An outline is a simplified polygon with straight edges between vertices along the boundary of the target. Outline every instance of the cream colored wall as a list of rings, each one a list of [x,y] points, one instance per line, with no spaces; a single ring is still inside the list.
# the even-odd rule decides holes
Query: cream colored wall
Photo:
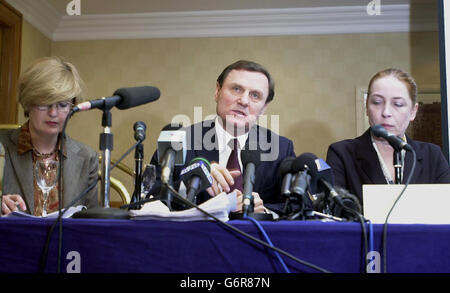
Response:
[[[145,149],[147,159],[154,150],[159,130],[177,114],[186,114],[194,121],[194,107],[203,105],[203,117],[215,112],[214,94],[215,80],[225,66],[239,59],[250,59],[261,63],[267,67],[274,77],[276,84],[275,99],[268,108],[267,115],[280,115],[279,133],[293,139],[297,154],[309,151],[324,157],[328,146],[331,142],[355,136],[355,88],[366,86],[369,79],[374,72],[390,66],[396,66],[412,72],[420,84],[439,84],[439,77],[437,33],[387,33],[383,34],[361,34],[267,37],[166,39],[98,41],[52,42],[52,54],[64,56],[78,67],[87,84],[89,97],[95,98],[111,95],[116,88],[141,85],[151,85],[159,87],[163,96],[156,102],[125,111],[113,110],[113,132],[115,136],[115,155],[122,154],[133,141],[132,123],[143,120],[148,128]],[[78,113],[69,126],[71,135],[98,149],[98,134],[101,130],[101,112],[96,110],[88,113]],[[128,162],[133,164],[132,157]]]
[[[136,121],[141,120],[147,124],[147,137],[144,146],[146,164],[156,148],[156,141],[160,131],[176,114],[186,114],[194,123],[194,107],[203,106],[201,118],[215,113],[214,92],[216,79],[224,67],[239,59],[253,60],[266,66],[272,74],[276,82],[275,99],[268,108],[267,115],[279,115],[279,133],[293,139],[296,153],[312,152],[325,159],[328,144],[342,139],[354,137],[356,133],[355,88],[366,87],[372,74],[381,69],[392,66],[399,67],[411,72],[420,85],[439,85],[438,42],[437,32],[415,33],[352,34],[334,35],[312,35],[269,37],[245,37],[87,41],[51,42],[51,55],[58,55],[75,64],[86,82],[89,99],[112,95],[117,88],[144,85],[158,86],[162,94],[158,101],[128,110],[112,109],[114,142],[113,157],[117,158],[127,150],[134,142],[132,126]],[[98,150],[99,135],[102,131],[100,110],[75,114],[69,124],[68,134]],[[123,161],[134,169],[134,157],[132,153]],[[39,54],[44,51],[46,46],[42,44]],[[132,179],[128,184],[131,193]],[[269,127],[274,128],[271,123],[269,118]],[[29,38],[34,40],[35,34]]]
[[[21,73],[29,66],[32,61],[41,57],[47,56],[51,55],[51,40],[44,35],[27,21],[23,19],[22,34],[21,57]],[[25,122],[26,120],[23,113],[23,110],[19,105],[18,110],[18,122],[21,124]]]

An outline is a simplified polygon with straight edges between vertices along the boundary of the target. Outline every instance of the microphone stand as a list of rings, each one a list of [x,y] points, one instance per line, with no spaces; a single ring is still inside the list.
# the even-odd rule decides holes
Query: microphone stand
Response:
[[[250,203],[249,208],[248,206],[248,211],[236,212],[230,212],[229,215],[229,219],[232,220],[241,219],[245,219],[246,217],[250,217],[256,220],[261,221],[274,221],[274,216],[270,213],[255,213],[254,210],[254,205],[253,196],[251,196]]]
[[[105,99],[105,105],[103,109],[102,122],[104,129],[103,133],[100,134],[100,149],[103,153],[101,179],[101,195],[100,195],[102,207],[98,207],[81,211],[74,214],[73,218],[93,218],[116,219],[128,219],[129,215],[127,211],[115,208],[110,208],[110,180],[111,158],[111,152],[113,148],[113,135],[110,128],[112,125],[112,116],[110,110],[115,105],[113,101]]]
[[[395,184],[401,184],[402,165],[401,154],[401,149],[394,148],[394,159],[395,177]]]
[[[165,204],[169,209],[171,211],[175,210],[172,205],[172,202],[174,198],[172,192],[168,186],[172,186],[173,182],[173,172],[170,172],[167,176],[166,179],[162,179],[162,183],[161,188],[159,194],[153,197],[133,202],[129,204],[120,206],[121,209],[133,209],[142,205],[142,204],[159,200]],[[175,158],[174,151],[169,148],[166,151],[164,155],[164,160],[168,160],[167,163],[165,162],[161,165],[168,165],[173,167],[169,169],[173,169],[174,162]],[[162,174],[162,177],[167,175]],[[161,171],[164,173],[164,170]],[[167,182],[163,181],[166,180]]]
[[[102,126],[104,127],[104,131],[100,135],[100,144],[99,149],[103,152],[101,184],[101,201],[106,209],[110,207],[110,170],[111,156],[111,152],[113,148],[113,135],[110,128],[112,125],[112,117],[111,113],[108,109],[104,109],[102,117]]]
[[[135,203],[140,201],[141,199],[141,190],[142,174],[143,152],[143,146],[141,141],[136,147],[135,152],[135,189],[133,195],[131,199],[131,203]],[[140,204],[139,206],[134,207],[134,209],[139,209],[141,208]]]
[[[173,200],[175,200],[174,202],[182,206],[186,206],[184,202],[180,200],[176,197],[174,197],[172,192],[168,186],[172,186],[172,180],[173,179],[169,180],[168,185],[164,184],[161,185],[161,189],[159,195],[148,198],[143,199],[136,202],[120,206],[120,209],[134,209],[146,203],[147,203],[159,200],[164,203],[166,204],[170,211],[174,211],[172,204]]]

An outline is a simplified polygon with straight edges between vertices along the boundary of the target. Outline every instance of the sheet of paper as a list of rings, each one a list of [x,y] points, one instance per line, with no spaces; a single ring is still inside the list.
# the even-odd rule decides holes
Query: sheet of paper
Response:
[[[212,218],[207,216],[196,208],[192,208],[180,211],[170,211],[167,206],[160,201],[156,201],[145,204],[140,210],[129,210],[132,219],[139,220],[156,220],[179,221],[189,221],[212,220]],[[215,217],[223,221],[228,221],[229,217],[228,216],[230,212],[235,210],[237,205],[236,192],[233,192],[228,194],[224,192],[199,205],[200,208]]]
[[[3,215],[2,217],[13,218],[44,218],[55,219],[58,217],[59,211],[56,211],[48,214],[47,217],[37,216],[32,215],[22,211],[15,211],[7,215]],[[67,211],[64,213],[63,218],[69,218],[75,213],[84,209],[86,209],[86,207],[82,205],[81,205],[73,207],[69,207]],[[64,210],[65,209],[61,210],[64,211]]]

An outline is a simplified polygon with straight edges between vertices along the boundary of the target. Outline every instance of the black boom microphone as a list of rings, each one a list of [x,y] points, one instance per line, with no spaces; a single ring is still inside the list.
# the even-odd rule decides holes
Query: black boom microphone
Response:
[[[84,111],[96,108],[101,110],[110,109],[115,106],[119,109],[123,110],[127,109],[151,102],[158,100],[160,96],[160,91],[158,88],[150,86],[139,86],[141,87],[119,88],[114,92],[113,96],[89,101],[83,102],[79,104],[72,109],[73,112]]]
[[[395,170],[395,178],[394,182],[397,184],[401,184],[402,182],[403,165],[401,151],[403,149],[411,152],[415,152],[410,145],[399,137],[389,133],[382,125],[377,124],[372,126],[371,129],[372,132],[375,136],[383,138],[388,141],[388,142],[394,149],[393,162]]]
[[[406,142],[404,141],[399,137],[389,133],[382,125],[376,124],[371,127],[371,131],[375,136],[383,138],[389,142],[389,143],[394,149],[399,150],[404,149],[408,151],[412,151],[412,147]]]

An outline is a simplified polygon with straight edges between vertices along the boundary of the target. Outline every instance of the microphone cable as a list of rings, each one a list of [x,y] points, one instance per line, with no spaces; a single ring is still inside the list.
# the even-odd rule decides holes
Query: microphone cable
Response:
[[[373,252],[374,250],[374,244],[373,227],[372,222],[370,220],[366,220],[368,224],[369,236],[369,252]],[[366,273],[369,268],[368,266],[369,264],[369,260],[367,258],[367,253],[366,255],[366,259],[367,263],[366,268]]]
[[[406,183],[400,194],[398,196],[388,213],[386,217],[385,221],[383,225],[383,241],[382,239],[383,245],[383,272],[387,274],[387,225],[390,215],[394,208],[406,189],[410,182],[414,173],[416,166],[416,154],[415,150],[411,148],[411,151],[413,155],[413,165],[411,169],[411,173],[409,175]]]
[[[177,199],[181,201],[187,205],[195,208],[204,214],[213,219],[217,222],[245,237],[264,246],[282,254],[295,261],[296,262],[324,273],[331,273],[327,270],[303,260],[300,259],[285,251],[263,241],[227,223],[222,221],[213,215],[205,211],[198,206],[185,199],[171,186],[167,184],[163,184],[171,191],[172,191]]]
[[[97,180],[87,188],[71,202],[67,206],[63,211],[62,208],[62,190],[60,186],[58,191],[59,201],[58,216],[48,231],[46,240],[41,257],[39,268],[39,272],[43,273],[46,266],[50,241],[52,235],[56,224],[59,224],[58,252],[57,273],[61,273],[60,272],[62,249],[62,218],[66,211],[75,204],[79,201],[90,191],[97,185],[98,181]],[[61,135],[61,139],[59,156],[60,160],[58,177],[59,187],[62,183],[62,160],[63,158],[62,153],[65,136],[65,131],[68,121],[74,113],[72,109],[66,118]],[[112,171],[132,150],[136,148],[138,144],[142,143],[143,140],[139,140],[129,148],[116,162],[110,169]]]
[[[72,116],[75,112],[71,109],[64,122],[62,130],[60,136],[59,151],[58,156],[59,154],[59,162],[58,169],[59,167],[58,176],[58,217],[54,224],[59,223],[58,246],[58,256],[57,269],[57,273],[60,273],[60,263],[62,248],[62,229],[61,212],[63,203],[62,202],[63,197],[62,193],[63,185],[62,178],[64,159],[63,153],[65,142],[66,137],[65,133],[68,122]],[[53,231],[54,226],[51,230]],[[47,249],[48,251],[48,246]]]
[[[338,204],[342,209],[351,214],[355,216],[358,220],[360,224],[361,228],[361,233],[362,235],[364,248],[363,253],[363,257],[364,263],[367,269],[368,263],[367,256],[369,249],[369,242],[366,228],[365,223],[367,221],[363,215],[355,209],[349,207],[345,205],[339,197],[336,197],[335,205],[336,204]],[[336,187],[336,191],[339,195],[344,194],[342,195],[346,195],[346,193],[350,194],[347,190],[342,188]],[[327,187],[329,183],[325,181]]]
[[[272,242],[263,228],[257,220],[253,218],[248,216],[249,215],[244,215],[243,218],[249,220],[254,223],[263,235],[269,245],[273,246]],[[278,259],[286,273],[290,273],[290,271],[287,267],[285,263],[277,251],[273,251],[275,255]]]

